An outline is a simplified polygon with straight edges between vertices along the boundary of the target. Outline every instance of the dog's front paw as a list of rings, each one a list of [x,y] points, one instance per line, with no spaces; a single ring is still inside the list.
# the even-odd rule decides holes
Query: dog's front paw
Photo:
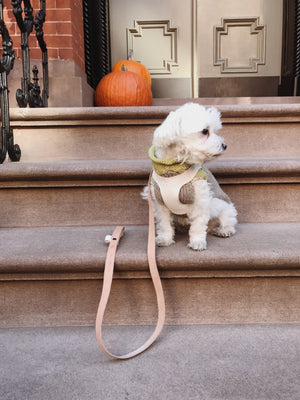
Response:
[[[175,243],[175,242],[172,237],[170,237],[162,235],[157,235],[155,241],[157,246],[170,246],[170,245]]]
[[[197,251],[201,251],[206,250],[207,247],[206,240],[204,239],[200,240],[190,240],[188,247],[192,249]]]

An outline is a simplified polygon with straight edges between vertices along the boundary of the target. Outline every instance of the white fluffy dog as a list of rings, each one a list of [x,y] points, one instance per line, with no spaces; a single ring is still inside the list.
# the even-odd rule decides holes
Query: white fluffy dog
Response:
[[[235,233],[235,226],[237,222],[237,211],[227,195],[222,190],[213,176],[203,164],[208,161],[222,154],[227,149],[224,139],[215,133],[222,127],[219,112],[214,108],[206,109],[202,106],[194,103],[187,103],[168,115],[167,119],[154,131],[153,145],[148,152],[153,164],[153,170],[151,182],[151,192],[154,203],[154,210],[156,222],[156,244],[160,246],[168,246],[174,243],[175,227],[189,227],[189,247],[200,251],[206,249],[206,241],[207,231],[221,237],[228,237]],[[210,220],[214,222],[213,226],[208,229]],[[144,189],[144,197],[146,196],[148,187]]]

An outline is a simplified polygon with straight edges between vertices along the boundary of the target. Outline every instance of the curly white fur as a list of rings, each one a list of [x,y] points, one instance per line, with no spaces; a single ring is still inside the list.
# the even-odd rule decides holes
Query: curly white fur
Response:
[[[155,156],[160,159],[171,159],[181,162],[200,165],[222,154],[226,149],[224,139],[215,133],[222,128],[219,112],[214,107],[206,109],[202,106],[194,103],[188,103],[170,113],[163,123],[154,131],[153,143],[155,147]],[[189,247],[195,250],[206,250],[206,238],[209,221],[213,219],[219,221],[211,232],[216,236],[227,237],[235,233],[235,226],[237,222],[237,212],[232,202],[215,197],[211,187],[207,180],[193,180],[194,194],[194,202],[186,218],[178,217],[171,213],[166,206],[156,201],[154,190],[151,187],[156,223],[156,243],[160,246],[168,246],[174,243],[175,229],[175,222],[180,220],[181,225],[189,225]]]

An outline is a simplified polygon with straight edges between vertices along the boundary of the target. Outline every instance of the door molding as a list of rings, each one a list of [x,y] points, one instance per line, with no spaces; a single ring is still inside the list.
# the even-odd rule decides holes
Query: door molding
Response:
[[[111,71],[110,41],[109,14],[109,0],[83,0],[83,14],[84,36],[85,60],[85,70],[87,77],[87,81],[90,86],[95,89],[101,78]]]
[[[285,96],[300,95],[298,85],[295,85],[295,77],[300,72],[300,52],[299,45],[297,46],[297,41],[300,45],[300,0],[283,0],[283,21],[282,44],[281,80],[279,87],[279,96]],[[296,17],[298,13],[298,19]]]

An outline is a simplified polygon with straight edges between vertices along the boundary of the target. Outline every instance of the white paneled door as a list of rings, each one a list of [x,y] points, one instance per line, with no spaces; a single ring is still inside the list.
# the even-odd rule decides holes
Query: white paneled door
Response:
[[[128,52],[133,51],[134,59],[143,63],[150,71],[152,78],[152,89],[155,97],[174,98],[229,96],[255,96],[276,95],[281,72],[282,18],[283,0],[156,0],[109,0],[110,16],[110,27],[112,64],[128,57]]]

